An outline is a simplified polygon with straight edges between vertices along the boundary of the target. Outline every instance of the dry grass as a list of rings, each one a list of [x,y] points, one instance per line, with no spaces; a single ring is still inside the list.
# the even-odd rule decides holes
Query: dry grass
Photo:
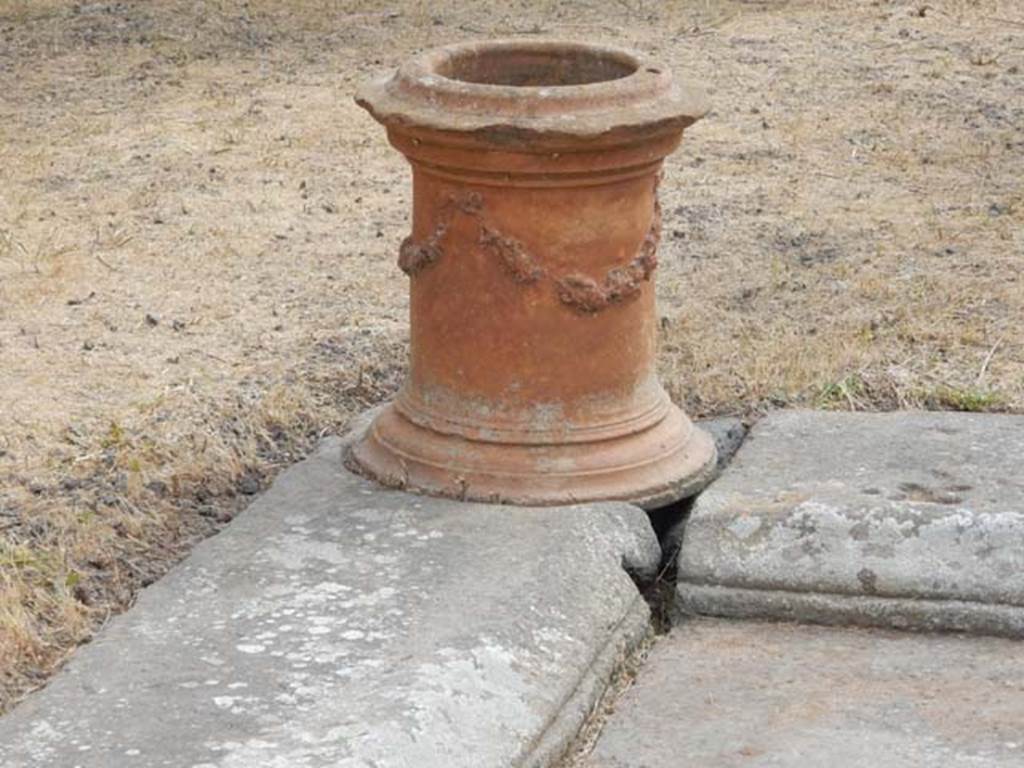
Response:
[[[202,537],[226,522],[277,469],[303,455],[323,432],[340,429],[354,412],[391,394],[402,376],[406,285],[393,264],[409,207],[406,170],[370,119],[349,98],[355,82],[426,45],[473,37],[516,34],[568,35],[638,47],[665,58],[679,74],[708,82],[717,109],[691,131],[662,184],[665,221],[659,291],[663,315],[662,369],[673,395],[696,414],[757,411],[794,404],[836,408],[926,407],[1024,411],[1024,190],[1024,16],[1016,2],[654,2],[650,0],[508,3],[349,2],[332,0],[109,3],[0,0],[0,668],[0,710],[44,678],[66,653]]]
[[[692,132],[693,139],[672,170],[690,183],[670,185],[665,207],[678,215],[667,240],[669,274],[661,289],[680,298],[678,312],[669,312],[664,367],[680,398],[697,411],[801,404],[854,409],[917,407],[981,410],[1024,409],[1024,290],[1020,278],[1024,248],[1024,33],[997,20],[1014,16],[1009,3],[878,3],[845,15],[838,10],[766,14],[754,25],[737,18],[718,31],[728,45],[706,49],[720,111]]]

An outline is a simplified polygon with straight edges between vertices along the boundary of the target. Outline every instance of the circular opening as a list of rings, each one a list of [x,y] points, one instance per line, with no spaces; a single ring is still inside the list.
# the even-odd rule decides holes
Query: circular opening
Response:
[[[550,87],[583,85],[621,79],[636,72],[639,65],[633,58],[621,52],[566,47],[557,48],[481,48],[455,52],[437,67],[437,74],[453,80],[477,84],[523,87]]]

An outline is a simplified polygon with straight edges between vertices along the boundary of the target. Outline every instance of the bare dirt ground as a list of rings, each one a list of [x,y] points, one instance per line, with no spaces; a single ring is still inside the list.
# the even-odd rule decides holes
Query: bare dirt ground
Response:
[[[341,429],[352,414],[391,395],[402,378],[405,345],[406,281],[394,264],[409,208],[408,172],[379,129],[350,99],[356,82],[423,47],[470,38],[517,35],[568,36],[641,48],[709,87],[716,109],[690,131],[662,186],[665,219],[659,282],[663,332],[660,364],[670,391],[692,414],[742,413],[794,405],[856,409],[915,407],[1024,411],[1024,8],[1015,0],[901,2],[610,1],[437,3],[306,0],[91,2],[0,0],[0,711],[43,680],[72,649],[201,538],[229,520],[278,468],[300,458],[323,433]]]

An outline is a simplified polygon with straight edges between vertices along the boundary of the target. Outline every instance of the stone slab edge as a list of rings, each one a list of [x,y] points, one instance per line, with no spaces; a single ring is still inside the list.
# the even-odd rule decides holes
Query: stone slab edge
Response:
[[[793,621],[830,625],[847,625],[867,627],[885,627],[929,632],[950,631],[1018,638],[1024,637],[1024,607],[957,600],[862,596],[743,588],[682,582],[677,583],[675,607],[678,620],[690,615],[701,615]]]
[[[569,698],[563,704],[538,739],[535,745],[515,768],[547,768],[555,765],[567,755],[595,708],[601,701],[612,680],[653,633],[648,606],[641,597],[617,626],[611,629],[609,640],[597,655]]]

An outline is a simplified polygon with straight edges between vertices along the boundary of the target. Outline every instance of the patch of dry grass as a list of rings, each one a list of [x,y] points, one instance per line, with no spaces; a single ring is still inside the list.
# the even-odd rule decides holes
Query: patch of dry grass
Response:
[[[694,414],[757,412],[788,405],[859,409],[917,407],[1024,411],[1024,289],[1024,192],[1023,17],[1012,2],[648,2],[379,3],[326,0],[126,3],[0,0],[0,660],[0,710],[42,680],[71,649],[204,536],[222,526],[279,468],[303,456],[323,432],[340,430],[352,414],[392,394],[404,369],[405,282],[393,264],[410,205],[406,170],[375,124],[349,99],[356,82],[421,47],[474,37],[519,34],[564,35],[634,46],[665,58],[677,73],[709,84],[716,110],[692,129],[666,171],[659,297],[663,316],[660,364],[671,393]]]
[[[1024,406],[1024,284],[1024,201],[1019,181],[1024,170],[1024,109],[1019,97],[1024,87],[1024,27],[1012,28],[996,21],[1014,16],[1008,3],[948,4],[875,3],[846,16],[840,3],[818,13],[769,14],[754,25],[739,17],[719,30],[725,47],[712,49],[717,113],[691,131],[692,138],[668,172],[690,183],[669,186],[664,207],[677,215],[666,240],[661,294],[667,301],[662,367],[678,398],[697,412],[748,411],[794,404],[855,409],[923,407],[963,410],[1021,410]],[[998,57],[977,54],[984,47],[1001,50]]]

